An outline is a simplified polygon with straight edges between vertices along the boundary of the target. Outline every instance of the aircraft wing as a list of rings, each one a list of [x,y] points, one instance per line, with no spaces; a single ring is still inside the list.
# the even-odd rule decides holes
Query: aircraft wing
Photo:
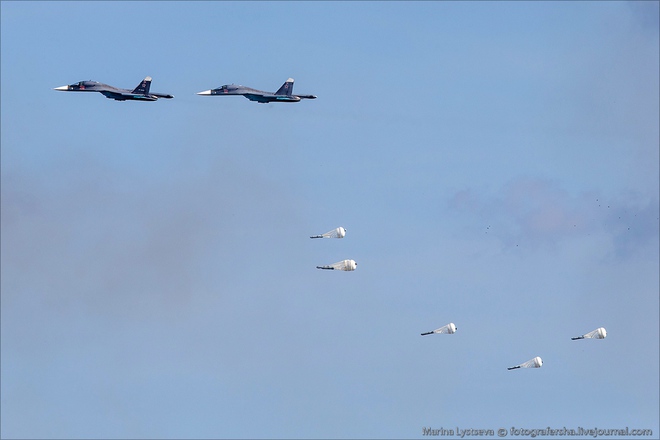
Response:
[[[114,92],[107,90],[99,90],[99,92],[103,94],[106,98],[118,100],[124,100],[129,99],[123,93],[119,92]]]
[[[251,101],[254,101],[262,103],[270,102],[272,100],[265,96],[260,94],[246,93],[242,95],[244,96]]]
[[[149,95],[145,95],[130,93],[120,93],[104,90],[100,91],[105,97],[119,101],[134,100],[151,101],[155,101],[159,98]]]

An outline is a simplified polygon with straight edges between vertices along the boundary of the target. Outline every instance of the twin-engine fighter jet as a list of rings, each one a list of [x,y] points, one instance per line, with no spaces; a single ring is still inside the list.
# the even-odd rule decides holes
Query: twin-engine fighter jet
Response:
[[[57,87],[53,90],[68,91],[93,92],[102,93],[105,97],[119,101],[133,100],[144,101],[155,101],[159,98],[173,98],[174,95],[155,93],[149,91],[152,79],[148,75],[135,89],[131,90],[118,88],[105,84],[93,81],[81,81],[77,83],[66,86]]]
[[[292,94],[293,89],[294,79],[290,78],[274,93],[266,92],[234,84],[228,85],[224,85],[215,89],[208,90],[197,93],[199,95],[217,95],[221,96],[228,95],[241,95],[252,101],[256,101],[260,103],[277,102],[298,102],[302,99],[315,99],[316,95],[296,95]]]

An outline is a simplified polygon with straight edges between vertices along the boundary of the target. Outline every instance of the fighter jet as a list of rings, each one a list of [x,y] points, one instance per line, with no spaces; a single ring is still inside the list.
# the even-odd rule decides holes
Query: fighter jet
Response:
[[[119,101],[133,100],[144,101],[155,101],[159,98],[173,98],[173,95],[166,94],[154,93],[149,91],[152,79],[148,75],[135,89],[131,90],[118,88],[105,84],[93,81],[81,81],[77,83],[54,88],[54,90],[67,91],[96,92],[102,93],[105,97]]]
[[[215,89],[208,90],[197,93],[199,95],[217,95],[221,96],[228,95],[241,95],[252,101],[256,101],[260,103],[277,102],[298,102],[302,99],[315,99],[316,95],[292,95],[294,79],[290,78],[274,93],[261,91],[240,85],[230,84],[232,85],[224,85]]]

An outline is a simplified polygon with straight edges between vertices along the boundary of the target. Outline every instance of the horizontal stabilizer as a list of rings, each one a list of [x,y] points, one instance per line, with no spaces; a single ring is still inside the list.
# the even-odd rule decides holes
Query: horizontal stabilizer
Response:
[[[163,98],[170,99],[174,98],[174,96],[170,94],[153,93],[152,91],[151,95],[159,98]]]

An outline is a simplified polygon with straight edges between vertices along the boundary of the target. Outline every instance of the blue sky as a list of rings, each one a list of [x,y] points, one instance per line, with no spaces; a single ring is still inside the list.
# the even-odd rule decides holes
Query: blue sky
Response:
[[[2,2],[1,298],[2,438],[419,438],[423,428],[622,428],[659,430],[659,65],[658,2]],[[146,76],[153,76],[152,91],[175,94],[175,99],[148,103],[111,101],[98,94],[56,92],[52,88],[88,79],[132,89]],[[296,104],[257,104],[240,97],[204,97],[194,93],[232,82],[273,92],[290,76],[296,80],[294,92],[319,96]],[[356,272],[318,271],[315,267],[348,258],[358,261]],[[339,225],[348,229],[343,240],[309,240]],[[542,369],[506,370],[537,355],[545,360]],[[606,340],[569,340],[602,326],[609,332]],[[451,322],[459,328],[455,335],[419,335]]]

